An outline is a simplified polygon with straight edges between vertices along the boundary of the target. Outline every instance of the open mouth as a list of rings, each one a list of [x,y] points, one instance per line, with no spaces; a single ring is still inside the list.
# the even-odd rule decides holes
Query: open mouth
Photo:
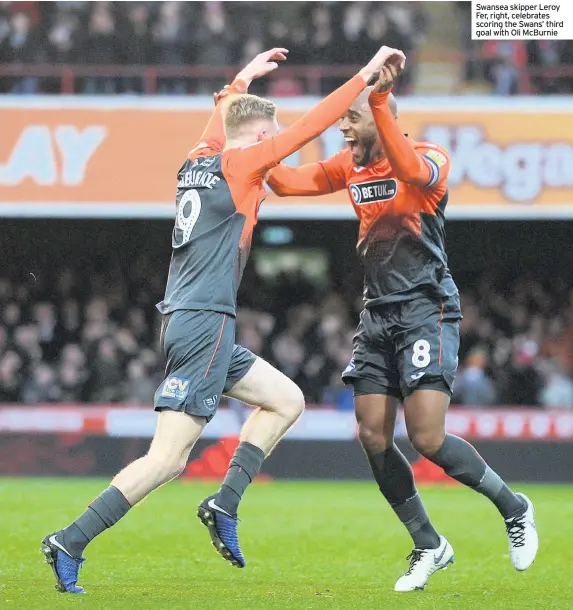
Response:
[[[356,153],[355,152],[358,146],[358,144],[357,140],[349,136],[345,136],[345,141],[347,145],[350,149],[352,153]]]

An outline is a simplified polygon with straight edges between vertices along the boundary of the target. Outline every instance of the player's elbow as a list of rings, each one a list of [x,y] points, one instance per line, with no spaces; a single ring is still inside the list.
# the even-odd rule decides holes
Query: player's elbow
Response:
[[[276,182],[271,179],[267,179],[267,185],[276,196],[281,197],[285,197],[289,195],[289,189],[284,186],[280,183]]]
[[[289,194],[288,190],[278,185],[272,185],[274,186],[269,185],[269,186],[274,194],[279,197],[285,197],[289,195]]]

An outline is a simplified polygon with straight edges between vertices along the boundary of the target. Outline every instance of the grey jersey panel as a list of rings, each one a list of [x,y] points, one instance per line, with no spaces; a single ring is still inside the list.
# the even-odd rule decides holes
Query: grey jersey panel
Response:
[[[178,183],[176,201],[176,218],[172,236],[172,246],[173,250],[164,300],[156,306],[164,314],[181,309],[203,309],[236,315],[236,297],[240,279],[239,262],[239,246],[246,217],[237,213],[229,187],[222,172],[220,155],[186,160],[178,174]]]

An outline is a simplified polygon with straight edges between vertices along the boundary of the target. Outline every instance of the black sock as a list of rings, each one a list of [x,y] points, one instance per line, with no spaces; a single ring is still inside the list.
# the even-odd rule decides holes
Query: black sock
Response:
[[[126,514],[131,507],[127,500],[117,488],[111,486],[100,494],[77,519],[60,533],[60,538],[63,545],[73,556],[79,558],[90,541],[98,535],[113,525]]]
[[[442,446],[434,455],[427,458],[444,469],[449,476],[489,498],[494,504],[505,519],[509,519],[524,512],[526,507],[522,499],[510,490],[502,479],[491,469],[477,452],[474,447],[461,438],[454,435],[447,434]]]
[[[432,525],[415,487],[413,472],[410,463],[396,445],[392,446],[379,454],[367,455],[371,468],[380,490],[410,534],[416,548],[421,549],[438,548],[440,544],[440,537]]]
[[[265,458],[264,452],[258,447],[247,442],[241,442],[237,448],[230,462],[229,468],[222,485],[217,495],[217,504],[232,515],[236,515],[239,503],[245,490],[258,473]]]

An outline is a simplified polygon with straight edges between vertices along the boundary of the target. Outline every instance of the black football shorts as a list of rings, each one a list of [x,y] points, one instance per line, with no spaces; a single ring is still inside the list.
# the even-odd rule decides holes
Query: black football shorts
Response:
[[[231,389],[235,383],[244,377],[254,363],[256,356],[247,349],[234,343],[235,335],[235,318],[226,314],[204,310],[178,310],[164,316],[161,335],[161,346],[167,359],[165,378],[155,393],[155,410],[170,409],[177,411],[183,411],[191,415],[205,417],[209,422],[214,415],[223,394]]]
[[[345,383],[353,386],[355,395],[370,394],[381,394],[393,396],[402,400],[418,389],[435,389],[451,395],[458,365],[459,329],[461,314],[459,295],[442,298],[444,299],[421,297],[412,300],[363,309],[354,339],[352,359],[341,377]]]

